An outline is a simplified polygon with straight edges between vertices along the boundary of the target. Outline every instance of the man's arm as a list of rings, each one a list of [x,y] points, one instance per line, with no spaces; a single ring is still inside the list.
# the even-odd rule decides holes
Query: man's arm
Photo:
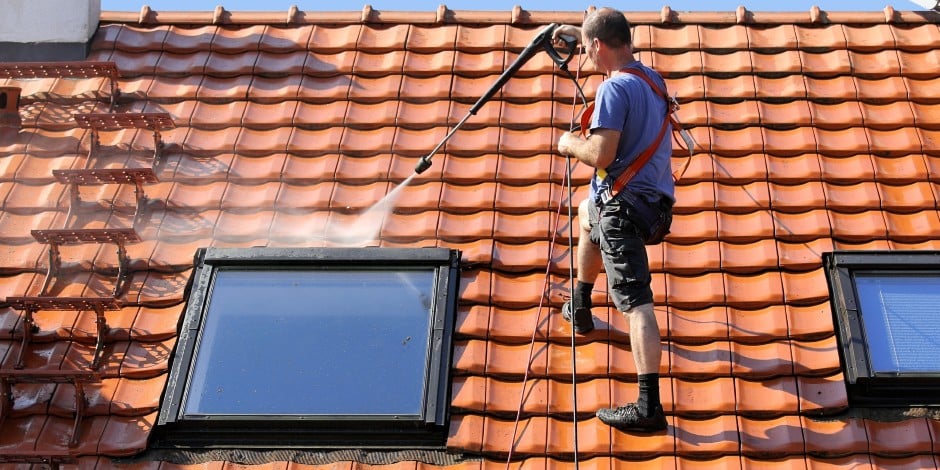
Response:
[[[610,129],[599,128],[592,131],[589,137],[585,139],[576,134],[569,132],[563,133],[558,142],[558,152],[562,155],[575,158],[595,168],[606,168],[614,161],[618,144],[620,139],[621,132]]]

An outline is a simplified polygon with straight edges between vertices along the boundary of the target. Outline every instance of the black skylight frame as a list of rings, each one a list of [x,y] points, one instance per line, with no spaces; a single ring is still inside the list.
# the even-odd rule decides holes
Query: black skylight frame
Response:
[[[856,406],[883,407],[914,406],[940,406],[940,362],[936,372],[885,373],[876,371],[872,364],[868,341],[866,337],[861,303],[855,280],[857,276],[940,276],[940,251],[836,251],[823,254],[823,262],[828,282],[833,317],[850,403]]]
[[[460,251],[441,248],[204,248],[197,251],[194,271],[187,290],[187,305],[180,324],[180,333],[170,368],[170,374],[153,435],[153,446],[159,447],[210,448],[301,448],[316,449],[347,448],[408,449],[444,449],[448,430],[452,341],[457,306]],[[224,268],[278,269],[379,269],[384,270],[433,268],[434,284],[431,312],[423,410],[416,416],[293,416],[215,416],[210,419],[187,419],[184,411],[188,377],[194,367],[201,326],[209,307],[207,300],[215,274]]]

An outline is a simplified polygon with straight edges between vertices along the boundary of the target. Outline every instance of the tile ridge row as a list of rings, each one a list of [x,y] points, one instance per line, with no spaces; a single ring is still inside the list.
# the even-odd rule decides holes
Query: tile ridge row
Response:
[[[317,24],[513,24],[581,23],[586,11],[542,11],[526,10],[517,5],[509,11],[452,10],[442,3],[435,11],[412,11],[376,10],[367,4],[359,11],[320,12],[300,10],[295,5],[286,11],[228,11],[220,5],[213,11],[162,11],[158,13],[145,4],[139,11],[103,11],[100,18],[102,23],[216,25],[262,24],[280,25]],[[940,17],[940,13],[932,11],[898,11],[888,5],[881,11],[827,11],[815,6],[804,12],[753,12],[740,5],[735,11],[697,12],[680,12],[664,5],[660,11],[626,11],[633,24],[801,24],[820,25],[831,24],[936,23]],[[593,11],[593,5],[586,12]]]

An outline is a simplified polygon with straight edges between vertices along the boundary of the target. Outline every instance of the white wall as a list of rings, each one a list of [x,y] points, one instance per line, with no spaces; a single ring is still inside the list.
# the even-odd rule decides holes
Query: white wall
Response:
[[[94,33],[99,22],[101,7],[100,0],[1,0],[0,5],[0,42],[37,43],[86,43]]]

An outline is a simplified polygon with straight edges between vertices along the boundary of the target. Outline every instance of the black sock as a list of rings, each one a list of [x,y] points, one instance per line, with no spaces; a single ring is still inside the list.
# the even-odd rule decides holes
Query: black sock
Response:
[[[659,373],[651,373],[638,375],[639,396],[637,403],[638,411],[645,416],[651,416],[656,406],[660,404],[659,387],[658,381],[659,377]]]
[[[578,281],[572,296],[572,312],[582,307],[590,309],[592,306],[591,295],[595,284]]]

